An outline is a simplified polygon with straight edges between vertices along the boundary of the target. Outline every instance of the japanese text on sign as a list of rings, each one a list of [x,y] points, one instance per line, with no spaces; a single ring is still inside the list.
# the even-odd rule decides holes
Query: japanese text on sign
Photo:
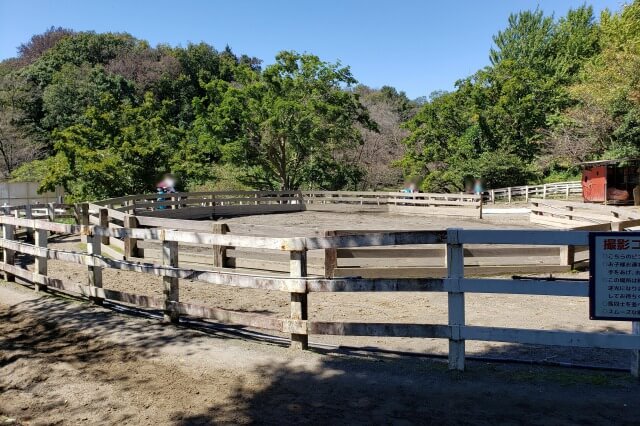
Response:
[[[640,233],[625,232],[619,233],[590,233],[590,318],[595,319],[636,320],[640,319]]]

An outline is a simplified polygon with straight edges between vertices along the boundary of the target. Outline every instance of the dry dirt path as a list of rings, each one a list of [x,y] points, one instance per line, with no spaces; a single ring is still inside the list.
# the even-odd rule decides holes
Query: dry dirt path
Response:
[[[318,350],[297,353],[277,344],[253,340],[219,328],[206,333],[179,327],[158,324],[155,320],[122,314],[82,302],[48,296],[40,297],[18,285],[2,283],[0,287],[0,421],[14,419],[23,424],[141,424],[145,425],[284,424],[548,424],[637,424],[640,419],[640,385],[626,374],[495,364],[469,363],[469,370],[462,375],[448,372],[444,363],[418,358],[365,357]]]

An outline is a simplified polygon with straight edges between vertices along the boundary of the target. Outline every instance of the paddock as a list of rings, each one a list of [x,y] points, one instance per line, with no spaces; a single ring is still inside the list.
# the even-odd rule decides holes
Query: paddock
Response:
[[[177,195],[175,200],[153,201],[152,196],[104,201],[90,205],[49,207],[46,218],[56,220],[57,211],[74,211],[78,226],[33,218],[37,209],[14,208],[11,215],[2,216],[4,260],[2,267],[9,279],[15,276],[34,283],[38,290],[60,290],[88,296],[98,303],[107,300],[163,311],[167,320],[195,317],[266,331],[278,337],[291,339],[293,346],[304,350],[309,342],[448,355],[450,368],[463,370],[465,355],[523,357],[530,356],[628,367],[637,375],[637,352],[640,341],[628,322],[588,321],[586,275],[569,272],[576,261],[576,249],[586,245],[589,231],[544,230],[524,216],[481,219],[477,202],[448,195],[421,200],[377,195],[329,194],[308,204],[302,193],[279,200],[280,194],[218,194]],[[613,217],[618,228],[637,226],[637,218]],[[219,213],[218,221],[194,220],[188,216],[210,214]],[[409,215],[398,215],[399,211],[379,211],[398,202]],[[24,231],[33,233],[34,243],[19,241]],[[547,280],[549,271],[562,276],[566,281]],[[339,212],[327,211],[332,204],[340,204]],[[458,216],[459,209],[468,209],[467,215]],[[526,275],[520,279],[510,279],[513,274]],[[224,215],[243,216],[227,220]]]

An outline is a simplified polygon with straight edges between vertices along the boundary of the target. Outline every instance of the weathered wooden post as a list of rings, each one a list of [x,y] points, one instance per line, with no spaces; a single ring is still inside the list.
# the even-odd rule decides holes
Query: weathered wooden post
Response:
[[[227,266],[227,258],[226,254],[228,247],[220,245],[213,245],[213,266],[217,268],[223,268]],[[213,223],[212,228],[212,233],[217,234],[223,235],[229,233],[229,226],[225,223]]]
[[[50,222],[54,222],[55,220],[55,207],[54,203],[48,203],[47,206],[47,213],[48,219]]]
[[[512,200],[512,191],[511,187],[508,187],[507,189],[508,199],[508,203],[510,204]]]
[[[640,350],[632,350],[632,353],[631,374],[637,378],[640,378]],[[632,321],[632,334],[636,335],[640,340],[640,321]]]
[[[528,202],[529,200],[529,187],[527,184],[525,187],[525,202]]]
[[[465,300],[464,293],[460,291],[460,284],[459,280],[464,277],[464,250],[463,245],[458,242],[458,229],[447,229],[447,274],[449,286],[448,295],[448,324],[450,328],[451,334],[449,341],[449,353],[448,358],[450,370],[456,370],[463,371],[465,367],[465,342],[461,335],[461,330],[465,323]]]
[[[307,299],[307,293],[290,293],[291,298],[290,305],[291,313],[290,318],[293,320],[308,320]],[[290,276],[295,278],[306,277],[307,273],[307,251],[290,251]],[[308,349],[308,334],[297,334],[291,333],[291,348],[301,350]]]
[[[124,237],[124,254],[125,258],[140,257],[140,250],[138,247],[138,239],[128,236]],[[135,216],[131,215],[125,215],[123,222],[124,227],[130,229],[136,229],[138,226],[138,220]]]
[[[109,215],[108,208],[100,208],[98,213],[99,219],[99,226],[108,229],[109,227]],[[110,243],[110,237],[108,236],[102,236],[101,239],[101,243],[105,245],[109,245]]]
[[[179,323],[179,312],[177,306],[173,306],[173,302],[179,302],[179,280],[177,277],[163,276],[164,315],[164,322]],[[162,262],[164,266],[174,267],[174,268],[178,267],[178,241],[170,241],[162,240]]]
[[[25,219],[33,219],[33,214],[32,207],[30,204],[26,204],[28,205],[25,205]],[[26,236],[26,240],[29,241],[33,241],[33,235],[34,231],[32,228],[26,227],[25,230]]]
[[[100,256],[101,254],[101,237],[90,231],[87,236],[87,253],[92,256],[87,267],[88,273],[88,285],[93,288],[90,288],[91,294],[88,298],[98,305],[102,305],[103,301],[102,297],[98,296],[97,289],[102,289],[102,267],[97,265],[98,259],[93,255]]]
[[[543,199],[546,199],[547,193],[547,184],[543,184]]]
[[[338,265],[337,248],[328,248],[324,250],[324,278],[333,278],[335,274],[335,271]],[[337,232],[333,230],[325,230],[324,235],[325,237],[329,237],[336,236]]]
[[[46,252],[44,256],[35,256],[35,274],[37,274],[34,281],[35,283],[34,288],[36,292],[46,290],[47,286],[44,284],[47,274],[47,257]],[[47,248],[48,231],[43,229],[35,229],[35,246],[45,249]]]
[[[79,210],[78,208],[79,214],[79,223],[81,226],[88,227],[89,225],[89,207],[88,203],[83,203],[79,205]],[[82,232],[81,237],[81,241],[85,243],[88,243],[88,238],[86,234]]]
[[[15,239],[15,226],[11,224],[2,224],[3,231],[3,235],[4,239],[11,240]],[[4,248],[3,251],[3,260],[6,265],[15,265],[15,251],[10,249]],[[9,282],[15,281],[15,276],[9,272],[5,271],[5,280]]]

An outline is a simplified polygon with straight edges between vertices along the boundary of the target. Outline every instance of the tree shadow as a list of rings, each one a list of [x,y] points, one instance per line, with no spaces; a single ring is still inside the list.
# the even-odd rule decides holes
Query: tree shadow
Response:
[[[640,409],[635,402],[640,388],[637,384],[601,383],[590,386],[599,377],[585,373],[558,369],[545,373],[543,368],[525,369],[508,366],[488,366],[474,362],[471,370],[463,374],[447,371],[445,364],[422,359],[394,359],[374,357],[347,357],[324,357],[321,364],[312,370],[295,367],[286,362],[259,366],[253,373],[258,375],[258,380],[239,380],[226,402],[212,405],[203,413],[193,415],[177,411],[171,419],[175,425],[262,424],[284,425],[303,424],[492,424],[595,424],[634,424],[640,413]]]

